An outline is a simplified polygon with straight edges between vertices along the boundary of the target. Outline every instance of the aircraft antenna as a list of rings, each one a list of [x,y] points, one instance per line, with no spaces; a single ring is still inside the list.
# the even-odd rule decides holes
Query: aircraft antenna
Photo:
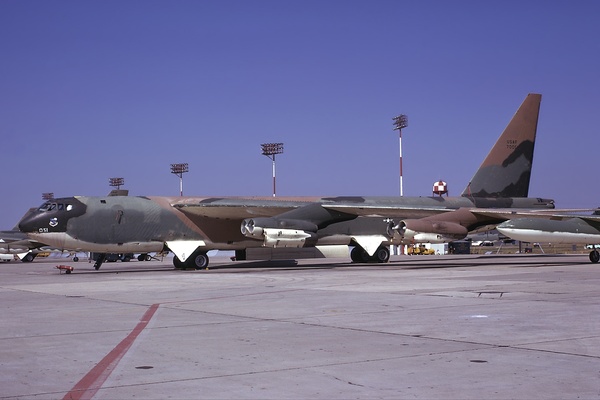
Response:
[[[268,157],[272,160],[272,168],[273,190],[273,197],[277,196],[276,195],[276,191],[275,156],[277,154],[283,154],[283,143],[261,143],[262,150],[262,154]]]
[[[178,176],[180,180],[180,195],[182,198],[183,194],[183,173],[185,173],[189,172],[189,170],[188,163],[178,163],[174,164],[171,164],[171,173],[172,173]]]
[[[48,200],[53,200],[54,198],[54,193],[52,192],[44,192],[46,193],[42,193],[42,199],[47,201]]]
[[[399,130],[399,151],[400,161],[399,165],[400,179],[399,184],[400,182],[400,196],[403,197],[403,175],[402,152],[402,129],[408,126],[408,117],[404,113],[393,118],[394,130]]]

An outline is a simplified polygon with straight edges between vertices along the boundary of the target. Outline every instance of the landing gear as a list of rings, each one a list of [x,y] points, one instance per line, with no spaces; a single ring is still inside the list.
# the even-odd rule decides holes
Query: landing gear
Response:
[[[192,256],[188,261],[192,265],[190,266],[196,269],[196,270],[203,269],[207,268],[209,263],[209,258],[207,254],[203,252],[195,252]]]
[[[356,263],[365,263],[369,261],[369,256],[367,252],[361,247],[359,246],[355,246],[352,250],[350,254],[351,258],[352,261]]]
[[[390,249],[386,246],[380,246],[376,251],[373,256],[369,256],[369,255],[363,248],[359,246],[355,246],[352,250],[350,255],[353,262],[358,263],[388,263],[390,256]]]
[[[592,263],[598,263],[600,260],[600,255],[599,251],[594,249],[594,250],[591,251],[589,255],[589,258]]]
[[[35,258],[37,254],[35,254],[31,252],[28,252],[21,260],[22,262],[26,262],[27,263],[32,262]]]
[[[173,258],[173,264],[176,269],[185,269],[187,268],[185,263],[183,262],[175,255]]]
[[[104,253],[100,253],[97,258],[94,264],[94,268],[95,270],[99,270],[102,264],[105,260],[106,258],[106,254]]]
[[[204,269],[208,268],[209,262],[209,257],[205,252],[201,251],[196,251],[188,258],[183,262],[176,256],[174,256],[173,261],[175,268],[180,269],[184,269],[193,268],[197,270]]]
[[[389,261],[390,255],[390,251],[388,247],[384,246],[380,246],[375,253],[372,258],[374,262],[381,263],[386,263]]]

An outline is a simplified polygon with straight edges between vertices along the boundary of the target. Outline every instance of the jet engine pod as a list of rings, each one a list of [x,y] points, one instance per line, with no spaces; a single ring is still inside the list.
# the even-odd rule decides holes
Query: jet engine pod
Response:
[[[394,229],[403,237],[403,242],[424,243],[445,243],[450,241],[463,239],[467,236],[468,232],[467,228],[457,223],[444,221],[439,221],[424,219],[414,219],[410,220],[402,220]]]
[[[257,227],[254,219],[246,219],[242,222],[241,227],[241,232],[244,236],[251,237],[259,238],[262,237],[263,230],[261,227]]]

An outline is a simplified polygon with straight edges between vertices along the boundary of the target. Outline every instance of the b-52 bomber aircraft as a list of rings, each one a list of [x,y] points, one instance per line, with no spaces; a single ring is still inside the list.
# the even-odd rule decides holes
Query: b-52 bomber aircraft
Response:
[[[600,243],[600,209],[596,209],[592,215],[556,214],[554,213],[546,215],[538,216],[516,218],[503,222],[497,227],[500,232],[513,239],[529,242],[545,242],[559,244],[590,244],[595,245]],[[598,263],[600,260],[600,251],[594,246],[589,253],[589,258],[592,263]]]
[[[7,231],[0,231],[0,254],[6,255],[17,256],[22,262],[30,262],[35,258],[36,254],[33,250],[43,247],[43,244],[38,244],[33,241],[25,234],[18,230],[11,230]]]
[[[348,245],[354,247],[350,255],[354,262],[387,262],[390,256],[389,244],[426,243],[441,243],[464,238],[472,230],[499,223],[507,219],[481,214],[479,210],[504,208],[541,209],[555,208],[553,200],[527,197],[528,193],[541,95],[529,93],[460,197],[361,197],[357,196],[337,197],[268,198],[250,197],[134,197],[126,196],[90,197],[80,196],[56,199],[45,203],[34,213],[22,219],[18,227],[33,240],[66,250],[105,253],[142,253],[168,250],[174,253],[174,265],[178,268],[206,268],[209,262],[208,250],[235,250],[242,257],[245,249],[259,247],[307,247],[319,245]],[[95,266],[97,270],[102,262],[100,257]]]
[[[31,262],[37,255],[41,251],[46,250],[44,244],[31,239],[24,233],[19,230],[17,225],[11,230],[0,231],[0,254],[16,256],[23,262]],[[31,213],[36,212],[36,207],[28,210],[24,217],[26,217]]]

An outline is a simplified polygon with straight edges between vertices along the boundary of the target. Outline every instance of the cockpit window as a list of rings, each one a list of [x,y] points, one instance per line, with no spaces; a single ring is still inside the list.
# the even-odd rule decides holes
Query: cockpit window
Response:
[[[74,208],[72,204],[69,204],[48,202],[43,204],[43,205],[39,207],[38,211],[42,212],[46,212],[55,210],[64,211],[62,210],[70,211]]]

